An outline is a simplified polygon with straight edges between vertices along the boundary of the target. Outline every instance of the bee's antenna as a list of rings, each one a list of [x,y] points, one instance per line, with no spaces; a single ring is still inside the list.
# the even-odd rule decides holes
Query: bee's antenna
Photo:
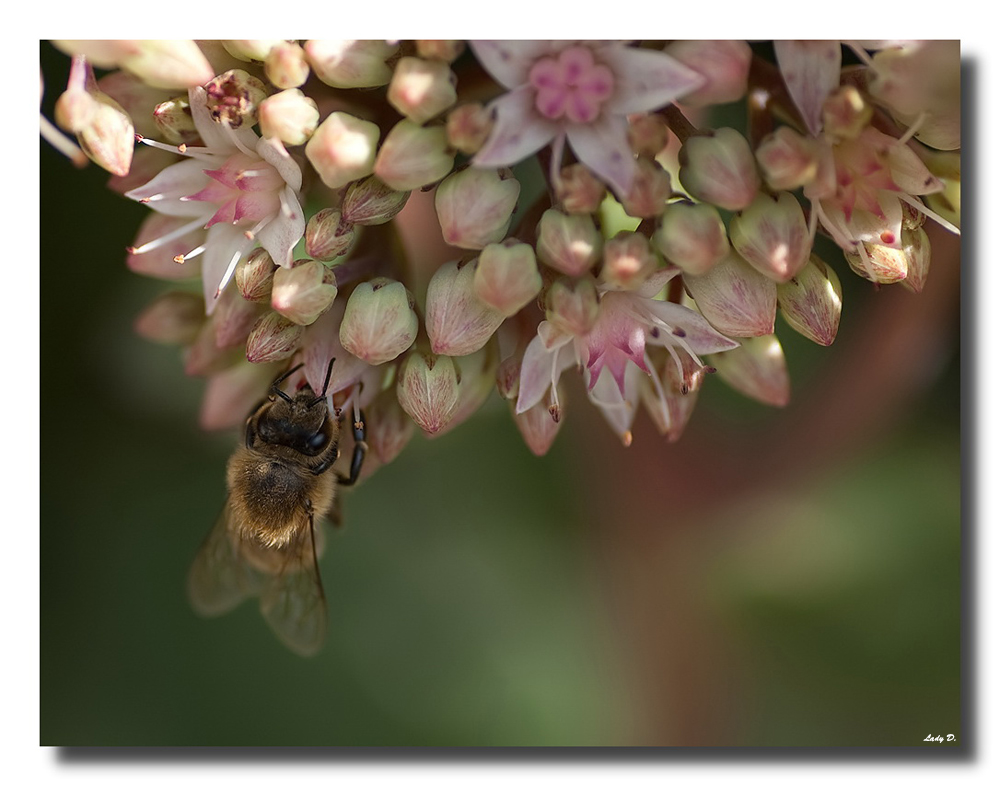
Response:
[[[332,370],[336,357],[331,357],[330,361],[321,393],[316,397],[312,403],[315,404],[320,402],[325,398],[327,389],[329,385],[332,374]]]
[[[271,386],[271,393],[279,396],[286,401],[291,402],[291,398],[278,387],[279,385],[297,371],[302,368],[304,364],[300,363],[287,371],[274,380]]]

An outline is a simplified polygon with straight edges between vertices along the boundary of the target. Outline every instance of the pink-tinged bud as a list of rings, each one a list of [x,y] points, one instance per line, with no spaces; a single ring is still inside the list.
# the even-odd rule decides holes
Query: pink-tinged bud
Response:
[[[411,346],[418,332],[419,322],[414,309],[414,299],[402,283],[385,278],[378,278],[357,285],[348,300],[339,333],[342,346],[357,357],[371,365],[378,365],[394,359]]]
[[[312,216],[307,223],[305,231],[305,242],[307,253],[316,260],[330,261],[349,252],[356,241],[357,233],[354,224],[346,221],[340,211],[330,208],[324,208]]]
[[[759,337],[740,339],[741,346],[725,352],[706,356],[706,362],[715,367],[719,377],[740,393],[765,404],[777,407],[785,407],[790,399],[790,382],[782,348],[777,338],[773,334]]]
[[[199,416],[199,425],[206,430],[219,430],[235,428],[244,424],[247,414],[265,395],[269,385],[278,374],[278,369],[266,364],[253,364],[245,362],[240,362],[232,367],[212,375],[208,380]]]
[[[403,57],[397,63],[387,93],[387,100],[397,111],[415,123],[421,125],[453,105],[457,98],[456,87],[457,79],[446,62],[427,60],[415,57]]]
[[[520,372],[523,359],[523,350],[507,357],[498,364],[496,376],[496,388],[501,397],[515,404],[519,393]]]
[[[547,402],[543,399],[522,413],[516,414],[513,402],[510,407],[517,427],[530,451],[537,456],[543,456],[548,452],[558,433],[562,419],[559,413],[554,417]]]
[[[508,244],[490,244],[483,249],[476,263],[473,283],[475,294],[483,303],[500,312],[506,317],[512,316],[537,297],[543,283],[532,247],[526,243],[512,242]]]
[[[366,440],[370,448],[382,464],[387,464],[396,458],[411,439],[415,429],[414,421],[408,416],[399,404],[395,388],[388,388],[381,391],[366,408],[367,423]]]
[[[504,314],[488,306],[476,296],[474,287],[475,265],[452,262],[442,265],[428,283],[426,302],[426,326],[432,349],[435,353],[456,356],[471,354],[482,348],[504,320]]]
[[[267,98],[259,106],[259,122],[262,135],[267,138],[276,137],[289,146],[301,145],[308,141],[316,130],[320,116],[316,102],[303,94],[301,90],[293,88],[281,92]]]
[[[302,326],[311,324],[332,305],[337,294],[337,289],[333,272],[319,261],[313,260],[297,260],[291,268],[280,267],[275,270],[271,294],[271,307],[290,321]]]
[[[378,151],[374,166],[374,172],[387,186],[400,191],[410,191],[433,183],[445,177],[450,171],[454,162],[454,153],[448,149],[446,131],[441,127],[422,127],[408,120],[402,120],[391,129]]]
[[[588,334],[596,322],[600,312],[598,291],[593,277],[588,275],[578,278],[563,277],[556,280],[549,289],[546,298],[546,319],[560,329],[581,337]]]
[[[458,389],[459,399],[449,420],[434,436],[439,436],[455,428],[472,416],[483,404],[493,391],[496,376],[498,355],[495,342],[472,354],[453,358],[457,368],[460,382]]]
[[[239,292],[245,300],[256,303],[269,303],[271,299],[272,284],[276,267],[269,253],[261,247],[252,251],[243,264],[237,266],[235,273],[236,286]]]
[[[297,88],[304,84],[309,77],[310,69],[305,53],[301,46],[297,42],[283,41],[271,48],[265,59],[265,74],[272,84],[281,89]]]
[[[340,88],[354,88],[375,87],[388,84],[393,73],[385,61],[396,52],[397,46],[383,41],[333,40],[310,40],[305,43],[305,52],[317,77],[329,86]]]
[[[457,107],[448,114],[446,129],[448,145],[452,148],[467,155],[473,155],[482,147],[492,129],[493,121],[490,112],[478,103],[469,103]]]
[[[837,334],[842,310],[842,287],[836,272],[814,253],[805,267],[788,282],[777,286],[778,304],[784,319],[796,332],[823,346],[831,346]]]
[[[728,103],[738,100],[746,93],[752,53],[750,46],[744,41],[729,40],[723,41],[704,41],[682,40],[669,44],[664,51],[677,60],[703,76],[706,81],[699,89],[683,95],[679,100],[684,106],[697,107]]]
[[[191,223],[189,218],[150,212],[141,225],[133,246],[128,247],[127,265],[132,272],[167,280],[186,280],[201,277],[202,261],[200,255],[184,262],[183,256],[200,245],[206,236],[205,230],[197,226],[184,234],[172,235]]]
[[[604,244],[604,258],[599,277],[607,289],[618,290],[634,290],[639,288],[657,267],[657,258],[655,253],[650,247],[649,240],[643,235],[636,232],[622,231]]]
[[[731,211],[742,210],[752,202],[760,186],[760,179],[757,173],[753,154],[746,138],[733,128],[714,129],[710,134],[690,136],[684,143],[679,154],[680,167],[679,176],[682,186],[695,198]]]
[[[760,193],[743,212],[733,217],[728,231],[735,250],[760,272],[778,283],[790,280],[808,261],[811,248],[809,232],[801,206],[794,196],[786,191],[774,196]]]
[[[465,42],[461,40],[415,40],[417,54],[422,58],[450,63],[457,59],[465,50]]]
[[[373,171],[380,132],[377,125],[344,112],[332,112],[319,126],[306,144],[305,149],[306,156],[327,187],[337,189],[354,180],[370,175]]]
[[[756,157],[768,186],[774,190],[793,190],[815,181],[819,170],[820,156],[817,141],[802,136],[787,126],[782,126],[762,140],[756,151]]]
[[[827,97],[823,104],[822,111],[824,134],[840,139],[856,139],[869,124],[873,113],[872,107],[865,101],[856,87],[849,85],[844,85]]]
[[[659,163],[651,159],[642,157],[637,160],[632,187],[622,200],[622,205],[627,215],[638,218],[655,218],[663,212],[670,197],[673,192],[670,176]]]
[[[244,299],[234,287],[227,287],[220,296],[212,316],[215,332],[216,346],[221,350],[243,346],[253,326],[262,314],[263,306]]]
[[[698,276],[685,273],[683,277],[685,285],[705,318],[717,329],[725,335],[733,337],[746,337],[766,335],[774,332],[777,298],[775,283],[758,272],[735,253],[731,253],[705,274]]]
[[[658,114],[637,114],[629,118],[628,135],[629,145],[638,156],[652,159],[665,148],[669,140],[669,132],[665,120]]]
[[[374,175],[365,179],[351,184],[345,194],[341,208],[345,222],[364,226],[384,224],[391,220],[403,209],[410,195],[410,191],[398,191],[390,188]]]
[[[885,246],[867,243],[862,243],[858,254],[850,253],[844,250],[844,255],[853,271],[858,275],[870,281],[880,284],[891,284],[900,282],[906,278],[908,270],[908,260],[905,247],[897,249]]]
[[[231,56],[241,61],[263,63],[272,48],[285,42],[281,39],[266,39],[264,40],[221,40],[222,46]]]
[[[122,68],[138,77],[149,86],[171,90],[193,87],[203,85],[215,76],[215,72],[195,42],[190,40],[136,40],[137,47],[136,51],[121,58],[119,63]]]
[[[717,209],[711,205],[686,201],[670,203],[664,211],[659,227],[652,238],[653,245],[666,259],[679,267],[685,272],[695,275],[702,275],[729,255],[730,249],[725,226]]]
[[[398,377],[396,391],[400,405],[419,427],[429,434],[436,433],[446,426],[451,419],[458,405],[460,380],[455,362],[451,357],[416,351],[409,354],[403,364]]]
[[[606,185],[592,174],[590,169],[579,163],[575,163],[562,169],[559,178],[555,184],[556,198],[565,212],[572,214],[592,214],[598,211],[607,193]]]
[[[558,210],[550,208],[544,212],[537,226],[538,239],[536,247],[539,258],[549,266],[568,275],[577,276],[584,274],[601,259],[603,248],[602,238],[592,218],[588,215],[567,215]]]
[[[170,143],[179,145],[188,143],[197,138],[197,130],[192,117],[189,104],[186,98],[176,98],[158,103],[153,111],[153,119],[157,128],[157,133],[159,137]]]
[[[133,325],[135,332],[143,338],[157,343],[171,345],[188,345],[194,342],[205,321],[205,308],[203,298],[193,292],[173,291],[161,295],[142,311],[136,319]]]
[[[907,253],[907,277],[900,283],[903,287],[915,293],[920,293],[925,285],[929,270],[931,258],[931,248],[930,241],[925,231],[921,227],[913,229],[904,229],[902,233],[902,241]]]
[[[435,194],[435,206],[444,239],[449,245],[467,249],[481,249],[492,243],[498,243],[506,236],[520,191],[520,183],[509,170],[483,169],[469,167],[448,176],[438,187]]]
[[[247,340],[246,349],[246,359],[252,363],[266,363],[287,359],[297,350],[305,330],[303,326],[287,319],[278,313],[271,311],[260,317],[254,325]]]
[[[207,107],[213,119],[217,122],[230,125],[235,128],[240,127],[245,122],[251,125],[256,124],[258,108],[267,96],[267,89],[262,81],[240,69],[233,69],[211,80],[205,87],[207,98]]]

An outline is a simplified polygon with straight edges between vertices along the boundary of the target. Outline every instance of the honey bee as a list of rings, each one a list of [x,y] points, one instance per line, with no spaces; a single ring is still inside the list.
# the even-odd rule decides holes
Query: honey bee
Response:
[[[271,385],[268,398],[253,410],[246,421],[245,440],[230,457],[227,467],[228,496],[221,518],[202,546],[188,575],[188,594],[195,610],[206,617],[226,613],[248,597],[259,596],[260,608],[266,621],[285,645],[302,656],[318,653],[325,637],[326,607],[318,565],[324,537],[317,523],[334,510],[334,524],[339,524],[335,487],[356,483],[367,448],[363,415],[353,424],[355,445],[349,477],[329,471],[338,457],[342,426],[338,417],[333,417],[325,402],[334,360],[330,361],[322,392],[317,396],[307,383],[291,397],[279,387],[301,364],[278,377]]]

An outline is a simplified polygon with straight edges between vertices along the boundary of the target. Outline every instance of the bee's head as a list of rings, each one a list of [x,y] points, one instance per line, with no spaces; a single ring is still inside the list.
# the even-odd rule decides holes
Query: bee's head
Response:
[[[267,443],[287,446],[307,455],[319,455],[336,435],[337,420],[329,417],[329,410],[325,403],[326,393],[335,359],[331,359],[322,391],[317,396],[307,383],[292,396],[281,390],[280,384],[300,368],[302,364],[294,367],[273,382],[269,395],[270,403],[262,410],[257,426],[257,431],[260,438]]]

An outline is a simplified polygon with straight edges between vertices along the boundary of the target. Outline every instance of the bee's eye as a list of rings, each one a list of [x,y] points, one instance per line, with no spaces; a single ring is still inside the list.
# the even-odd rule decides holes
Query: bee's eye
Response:
[[[325,434],[321,431],[319,431],[311,436],[308,440],[310,448],[317,450],[323,446],[327,438]]]

